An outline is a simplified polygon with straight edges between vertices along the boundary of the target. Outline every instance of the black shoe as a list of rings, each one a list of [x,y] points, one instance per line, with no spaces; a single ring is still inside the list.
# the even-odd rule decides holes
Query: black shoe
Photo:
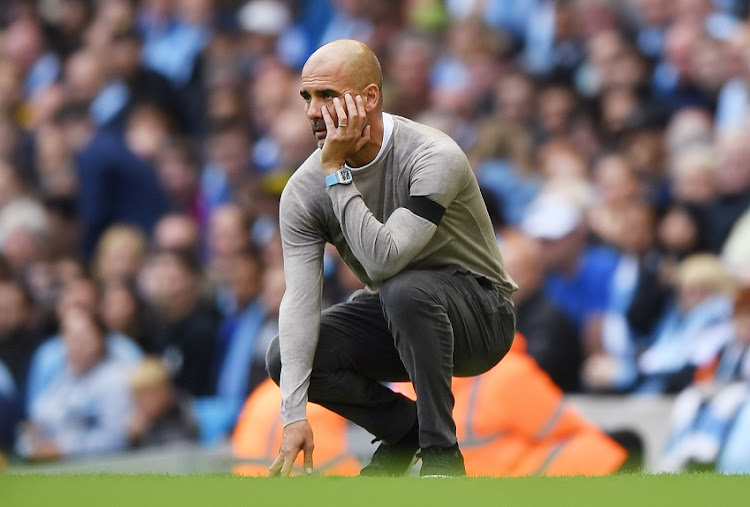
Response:
[[[408,471],[414,461],[415,454],[419,450],[418,437],[418,431],[415,426],[402,440],[395,444],[389,445],[382,441],[372,456],[370,464],[366,466],[361,470],[359,475],[363,477],[397,477],[404,476]]]
[[[422,466],[420,472],[420,477],[425,478],[441,478],[466,476],[466,472],[464,463],[464,459],[457,443],[452,446],[447,448],[435,447],[428,447],[421,450],[420,455],[422,462]]]

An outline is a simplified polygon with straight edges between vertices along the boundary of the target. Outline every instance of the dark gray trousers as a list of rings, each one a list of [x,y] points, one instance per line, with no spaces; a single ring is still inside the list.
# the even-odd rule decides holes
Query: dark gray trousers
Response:
[[[447,447],[456,443],[456,429],[452,414],[454,400],[451,388],[451,376],[474,376],[487,371],[499,362],[511,346],[515,329],[513,306],[488,279],[474,275],[457,265],[439,269],[404,271],[385,282],[378,293],[361,293],[347,302],[332,307],[322,312],[319,340],[313,366],[308,394],[309,401],[317,403],[356,423],[388,444],[398,442],[418,420],[420,445]],[[280,383],[281,361],[277,336],[272,342],[267,353],[268,373],[276,383]],[[416,403],[386,387],[383,382],[411,381],[417,394]]]

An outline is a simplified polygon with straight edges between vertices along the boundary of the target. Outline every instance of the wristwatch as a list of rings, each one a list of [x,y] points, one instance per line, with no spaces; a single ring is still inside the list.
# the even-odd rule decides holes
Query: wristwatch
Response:
[[[326,187],[330,187],[337,184],[348,184],[352,183],[353,179],[351,170],[345,166],[342,166],[339,170],[329,175],[325,179]]]

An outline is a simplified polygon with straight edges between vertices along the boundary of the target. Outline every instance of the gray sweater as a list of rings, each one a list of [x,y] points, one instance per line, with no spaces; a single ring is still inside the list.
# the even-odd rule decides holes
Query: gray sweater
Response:
[[[321,152],[317,149],[291,177],[282,194],[280,206],[280,220],[287,288],[280,309],[279,335],[282,367],[281,378],[282,404],[281,414],[284,425],[304,419],[310,375],[319,332],[323,278],[323,255],[325,242],[332,243],[354,274],[373,291],[384,281],[405,269],[427,269],[457,264],[476,274],[485,276],[498,285],[508,298],[517,287],[505,271],[492,226],[474,174],[464,153],[450,137],[435,129],[394,115],[393,133],[373,162],[364,167],[352,169],[354,183],[326,188],[320,162]]]

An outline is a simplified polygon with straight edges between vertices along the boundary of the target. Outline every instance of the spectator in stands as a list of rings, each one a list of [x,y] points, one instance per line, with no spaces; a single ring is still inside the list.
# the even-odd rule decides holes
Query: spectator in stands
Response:
[[[24,191],[24,185],[16,169],[11,164],[0,158],[0,210],[8,204],[23,196]]]
[[[8,370],[19,393],[23,393],[26,385],[29,366],[33,352],[39,342],[38,337],[32,327],[32,316],[33,308],[29,293],[21,283],[13,280],[0,281],[0,361]]]
[[[572,322],[579,334],[592,318],[600,316],[607,308],[611,282],[618,260],[617,254],[611,249],[600,247],[587,247],[586,240],[588,229],[582,209],[571,198],[560,192],[549,191],[541,194],[531,205],[521,225],[521,229],[530,236],[540,241],[542,245],[542,262],[545,270],[544,293]]]
[[[159,135],[166,135],[158,117],[146,110],[133,110],[126,131],[125,139],[113,134],[101,132],[94,135],[77,156],[77,164],[80,186],[78,198],[79,216],[82,226],[84,253],[90,256],[99,237],[108,226],[120,222],[138,225],[148,235],[156,222],[167,209],[166,197],[151,163],[145,157],[155,154],[151,151],[160,145]]]
[[[207,396],[213,392],[212,380],[216,339],[221,316],[216,306],[205,298],[201,292],[201,273],[197,258],[187,252],[176,250],[163,250],[151,255],[141,275],[141,284],[146,300],[155,307],[164,325],[164,330],[162,348],[164,361],[174,378],[177,387],[186,391],[193,396]]]
[[[674,159],[683,150],[688,149],[694,145],[704,146],[713,142],[712,118],[709,112],[703,109],[692,107],[684,108],[672,115],[666,127],[665,138],[664,142],[666,151],[669,156]]]
[[[675,393],[690,384],[697,368],[710,364],[732,337],[731,315],[732,311],[731,292],[734,285],[717,257],[709,254],[696,254],[685,259],[678,267],[674,281],[677,293],[674,304],[667,308],[654,335],[652,343],[638,359],[639,380],[635,390],[639,393]]]
[[[190,215],[175,213],[170,213],[162,217],[156,224],[152,242],[154,249],[159,250],[180,250],[190,252],[199,258],[201,251],[202,236],[197,222]]]
[[[664,258],[665,276],[669,279],[677,264],[692,254],[704,250],[703,245],[704,241],[700,232],[700,209],[693,206],[680,203],[673,203],[666,209],[657,226],[657,241]]]
[[[43,259],[46,253],[47,241],[49,237],[49,221],[46,211],[40,202],[30,197],[22,197],[4,206],[0,211],[0,251],[12,270],[17,276],[21,276],[26,268],[34,262]]]
[[[625,392],[631,389],[637,377],[636,357],[648,344],[649,339],[668,301],[669,292],[661,278],[661,260],[655,249],[654,237],[655,221],[655,210],[645,202],[622,203],[615,225],[617,232],[613,237],[613,244],[621,253],[610,284],[608,305],[601,318],[587,329],[586,342],[586,358],[582,372],[583,383],[590,392]]]
[[[717,163],[715,151],[710,144],[694,144],[675,153],[670,165],[671,193],[674,200],[693,205],[701,206],[709,204],[715,197],[717,193]]]
[[[145,302],[137,292],[133,279],[111,279],[101,285],[100,292],[99,313],[109,333],[116,333],[126,336],[139,346],[142,351],[148,354],[154,354],[159,352],[163,342],[161,324],[155,312]]]
[[[223,310],[228,299],[223,287],[229,275],[226,265],[231,258],[250,247],[250,223],[246,213],[236,204],[232,203],[219,206],[211,216],[207,232],[207,251],[209,262],[208,268],[211,281],[218,285],[220,304]]]
[[[528,131],[535,128],[533,123],[535,107],[536,91],[537,84],[532,77],[516,69],[511,69],[499,76],[494,92],[495,115],[502,122],[507,122],[525,129]]]
[[[16,444],[17,453],[28,459],[43,460],[90,455],[119,451],[125,448],[127,442],[126,419],[130,402],[127,384],[129,365],[110,356],[105,343],[106,331],[102,323],[91,313],[81,307],[73,307],[66,310],[62,319],[62,336],[65,352],[65,367],[40,394],[30,407],[29,420],[23,429]]]
[[[713,105],[711,97],[697,86],[692,62],[693,54],[701,38],[701,25],[684,20],[679,20],[671,24],[664,35],[664,50],[661,60],[655,69],[652,80],[652,95],[659,100],[661,105],[671,114],[682,108],[691,106],[711,109]]]
[[[247,177],[249,172],[250,150],[247,130],[241,121],[235,119],[222,122],[212,128],[207,140],[208,155],[203,168],[201,182],[201,191],[206,197],[207,212],[211,214],[218,207],[231,201],[236,190]]]
[[[54,117],[58,114],[57,110],[51,113],[50,120],[38,128],[35,138],[36,156],[35,164],[36,168],[35,178],[37,179],[43,195],[55,198],[64,199],[74,202],[77,188],[77,180],[72,151],[62,127],[54,122]]]
[[[25,97],[30,97],[55,81],[60,73],[60,60],[54,52],[47,50],[42,27],[37,19],[25,17],[18,19],[5,29],[3,40],[3,53],[18,65],[20,73],[24,80],[23,92]]]
[[[728,78],[721,88],[718,96],[715,123],[718,130],[733,129],[744,125],[745,117],[744,113],[750,103],[750,60],[747,55],[750,48],[750,26],[746,23],[738,26],[729,36],[727,40]]]
[[[115,224],[106,229],[98,240],[92,264],[92,271],[97,281],[103,283],[114,280],[134,280],[144,263],[147,249],[147,240],[142,231],[134,226],[123,224]]]
[[[671,422],[672,432],[660,464],[660,469],[669,472],[677,472],[692,466],[713,467],[726,442],[726,438],[739,410],[748,398],[750,382],[750,286],[738,291],[734,299],[732,338],[721,351],[715,361],[697,374],[697,382],[680,393],[675,402]]]
[[[436,54],[436,49],[428,37],[415,33],[406,32],[396,37],[390,42],[389,49],[390,57],[388,61],[389,69],[385,72],[390,90],[385,98],[387,111],[410,118],[415,118],[429,107],[430,75]]]
[[[532,138],[524,129],[509,123],[501,123],[493,119],[481,125],[475,146],[470,155],[470,160],[473,159],[478,181],[483,189],[490,192],[500,205],[503,217],[509,224],[516,225],[520,222],[528,205],[538,193],[542,184],[541,176],[533,170],[532,159]]]
[[[67,352],[63,338],[59,333],[48,338],[37,347],[33,354],[29,371],[26,403],[27,407],[32,406],[49,387],[53,380],[63,374],[67,359]],[[71,308],[82,308],[94,315],[97,309],[100,294],[94,281],[89,278],[81,277],[69,281],[63,288],[58,302],[56,312],[59,324]],[[118,333],[108,333],[105,342],[108,355],[119,362],[133,362],[142,358],[142,351],[132,339]]]
[[[537,93],[536,112],[535,124],[537,128],[536,137],[537,142],[545,142],[560,136],[564,136],[569,133],[574,111],[577,105],[577,98],[571,87],[564,83],[552,82],[540,88]]]
[[[518,233],[504,235],[500,244],[506,269],[520,288],[512,295],[516,307],[517,329],[526,339],[526,351],[563,391],[574,392],[579,389],[579,374],[583,356],[582,345],[571,322],[543,293],[544,273],[542,247],[539,242]]]
[[[234,310],[226,316],[219,329],[217,335],[213,370],[215,374],[212,396],[196,398],[196,413],[201,429],[201,441],[212,443],[228,435],[234,426],[237,416],[250,390],[251,381],[257,385],[258,381],[251,378],[252,368],[258,361],[260,355],[265,363],[265,349],[261,350],[257,343],[266,318],[266,312],[258,297],[261,291],[262,269],[258,255],[250,251],[243,251],[228,259],[226,274],[232,297]]]
[[[587,217],[592,232],[603,242],[614,247],[622,231],[620,227],[620,220],[624,207],[638,198],[642,193],[639,178],[625,157],[618,153],[603,154],[592,167],[596,203],[589,209]]]
[[[64,84],[68,99],[86,106],[91,120],[97,128],[111,128],[120,133],[128,99],[127,89],[122,82],[110,80],[107,71],[107,55],[102,51],[87,46],[76,51],[67,61],[65,67]]]
[[[198,434],[198,426],[193,416],[189,396],[175,389],[167,369],[160,359],[153,357],[148,357],[135,366],[131,374],[129,386],[133,400],[132,410],[128,420],[129,446],[140,448],[154,446],[163,446],[196,441]]]
[[[124,85],[127,95],[124,112],[125,114],[137,104],[150,104],[162,109],[167,115],[178,131],[185,132],[188,127],[184,112],[177,93],[167,78],[155,70],[145,67],[141,58],[143,46],[141,36],[134,27],[126,25],[122,27],[117,27],[108,49],[108,64],[112,75]]]
[[[717,195],[708,207],[701,232],[706,241],[706,245],[710,251],[718,253],[729,235],[732,227],[739,218],[750,206],[750,131],[745,129],[736,129],[730,131],[722,132],[719,136],[717,144],[718,156],[717,183]]]
[[[171,138],[162,146],[157,157],[156,170],[161,184],[164,189],[172,212],[186,214],[201,224],[205,223],[205,200],[200,191],[200,162],[197,150],[188,139]]]

